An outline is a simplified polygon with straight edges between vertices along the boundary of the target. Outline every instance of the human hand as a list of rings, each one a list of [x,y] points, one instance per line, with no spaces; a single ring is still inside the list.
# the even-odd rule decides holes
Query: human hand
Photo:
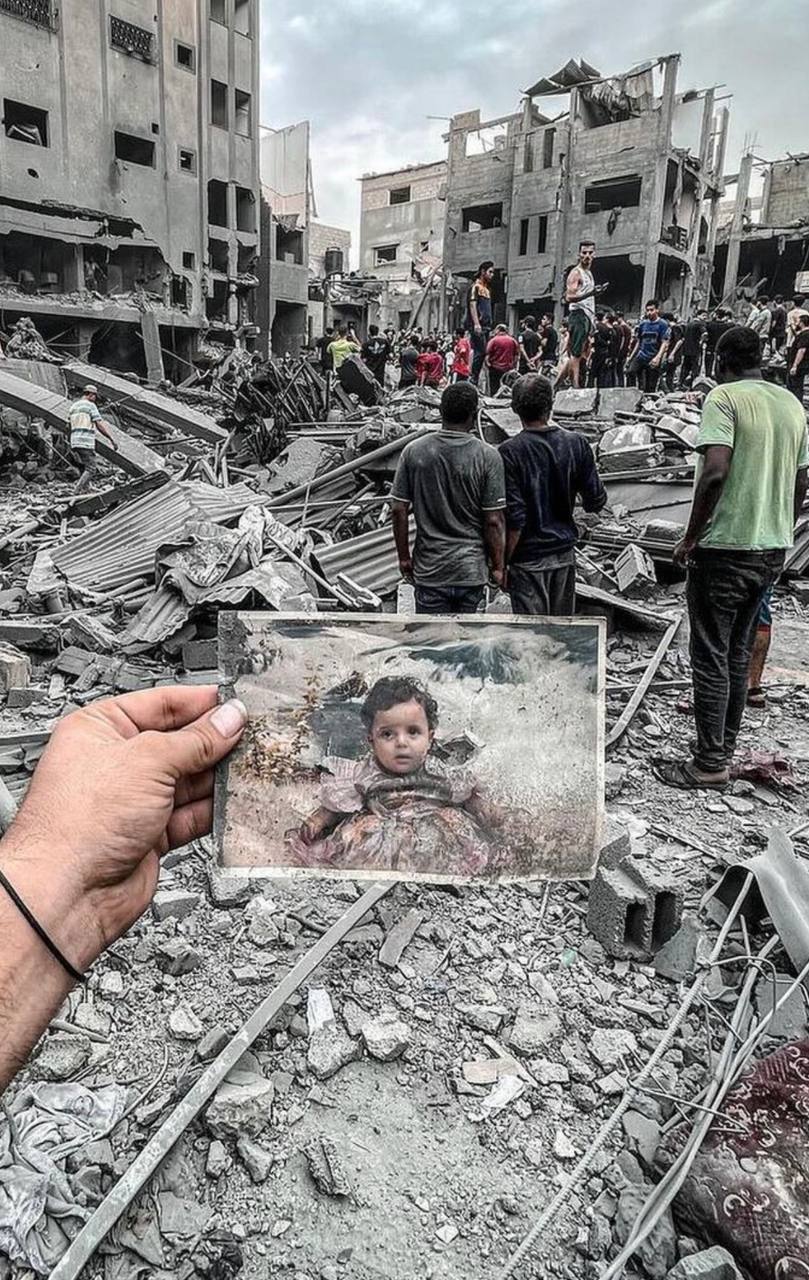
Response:
[[[684,538],[674,546],[672,554],[672,560],[674,564],[684,567],[692,557],[695,549],[695,543]]]
[[[482,334],[482,328],[479,324],[475,324],[473,329],[474,333],[478,335]]]
[[[659,357],[654,357],[650,362],[650,368],[658,368],[661,362]]]
[[[33,777],[25,800],[2,844],[2,863],[18,891],[40,921],[57,914],[71,921],[75,963],[83,969],[143,913],[156,890],[160,855],[211,831],[214,767],[239,741],[247,719],[243,704],[233,701],[216,708],[216,686],[177,686],[150,689],[99,701],[62,719],[55,729]]]
[[[490,577],[493,584],[497,586],[501,591],[506,589],[506,569],[493,569],[490,573]]]
[[[413,563],[411,557],[400,557],[399,564],[400,573],[403,579],[409,583],[413,583]]]

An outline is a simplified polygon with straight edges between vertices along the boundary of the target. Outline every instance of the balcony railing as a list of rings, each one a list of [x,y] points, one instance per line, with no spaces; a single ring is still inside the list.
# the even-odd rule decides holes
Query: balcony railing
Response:
[[[117,17],[110,15],[110,42],[112,47],[131,56],[138,57],[150,63],[155,61],[155,39],[153,33]]]
[[[4,13],[44,28],[52,29],[54,25],[52,5],[52,0],[0,0],[0,14]]]

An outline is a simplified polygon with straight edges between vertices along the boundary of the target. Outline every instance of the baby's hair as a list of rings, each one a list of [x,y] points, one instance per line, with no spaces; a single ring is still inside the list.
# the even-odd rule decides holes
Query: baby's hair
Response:
[[[390,709],[398,704],[414,701],[422,707],[425,713],[429,729],[434,730],[438,723],[438,704],[422,684],[412,678],[400,677],[383,677],[374,684],[367,696],[361,710],[362,721],[370,733],[376,714]]]

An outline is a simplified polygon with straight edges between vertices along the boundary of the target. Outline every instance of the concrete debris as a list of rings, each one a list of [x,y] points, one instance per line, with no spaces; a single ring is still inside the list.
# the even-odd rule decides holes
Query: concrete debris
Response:
[[[628,856],[617,867],[599,867],[590,889],[587,920],[589,929],[611,956],[624,959],[650,960],[658,949],[671,939],[680,926],[682,911],[682,890],[679,884],[662,872],[643,863],[633,856]]]
[[[664,1210],[646,1240],[637,1248],[635,1256],[642,1266],[649,1280],[665,1280],[677,1257],[677,1238],[670,1210]],[[650,1184],[637,1185],[629,1183],[621,1190],[615,1215],[614,1234],[619,1244],[624,1245],[638,1215],[652,1189]]]
[[[206,1125],[213,1137],[222,1139],[229,1138],[238,1139],[243,1136],[254,1138],[260,1135],[271,1122],[275,1089],[271,1081],[252,1069],[237,1067],[226,1078],[217,1090],[205,1113]]]
[[[655,953],[653,961],[655,970],[660,976],[679,982],[691,979],[696,975],[698,961],[706,959],[709,948],[707,936],[704,930],[693,913],[683,913],[681,926],[673,936]]]
[[[401,1056],[411,1042],[411,1029],[393,1013],[388,1013],[366,1022],[361,1029],[362,1038],[369,1055],[381,1061],[391,1061]]]
[[[177,1039],[195,1042],[200,1040],[203,1034],[203,1026],[200,1020],[194,1012],[186,1006],[179,1006],[171,1012],[169,1019],[169,1027],[172,1034]]]
[[[619,590],[632,598],[648,599],[655,593],[657,582],[654,565],[650,557],[637,544],[629,543],[615,560],[614,571]]]
[[[182,938],[171,938],[157,943],[155,956],[158,967],[162,969],[164,973],[174,976],[190,973],[202,963],[202,958],[199,952]]]
[[[322,1194],[338,1198],[352,1196],[352,1188],[344,1162],[334,1141],[326,1135],[319,1134],[304,1145],[303,1150],[310,1175],[317,1188]]]
[[[225,1145],[221,1140],[215,1139],[209,1144],[206,1160],[206,1175],[215,1180],[219,1178],[231,1168],[232,1161]]]
[[[343,1029],[333,1023],[318,1028],[310,1038],[307,1056],[308,1068],[317,1080],[325,1080],[330,1078],[346,1065],[362,1057],[362,1049],[359,1043],[348,1036]]]
[[[91,1044],[88,1038],[78,1035],[56,1033],[48,1037],[36,1060],[36,1075],[44,1081],[60,1082],[72,1079],[87,1065],[91,1055]]]
[[[195,911],[201,902],[200,894],[178,889],[159,889],[152,900],[152,912],[156,920],[160,921],[170,918],[182,920]]]
[[[543,1015],[530,1006],[523,1005],[519,1008],[513,1025],[508,1033],[507,1040],[508,1046],[522,1056],[531,1057],[538,1055],[555,1041],[561,1032],[561,1024],[558,1014],[552,1011]]]
[[[0,693],[13,689],[26,689],[29,683],[31,672],[31,663],[29,658],[11,644],[0,641]]]
[[[249,1174],[252,1181],[257,1184],[265,1182],[269,1176],[274,1160],[273,1155],[248,1136],[242,1135],[237,1139],[236,1148],[238,1154]]]
[[[730,1254],[719,1245],[681,1259],[666,1276],[665,1280],[742,1280],[742,1275]]]

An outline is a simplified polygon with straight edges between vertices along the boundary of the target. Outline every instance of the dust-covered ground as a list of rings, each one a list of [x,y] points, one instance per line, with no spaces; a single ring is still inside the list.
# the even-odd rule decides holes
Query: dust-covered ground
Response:
[[[243,614],[244,652],[231,658],[239,673],[233,687],[250,709],[253,732],[229,764],[227,802],[223,825],[224,861],[227,866],[289,868],[283,837],[317,808],[319,801],[317,767],[326,755],[361,759],[368,751],[359,717],[363,696],[378,678],[390,674],[412,677],[427,687],[438,703],[437,747],[466,739],[468,754],[461,767],[507,815],[506,827],[531,845],[519,864],[506,858],[500,877],[566,878],[591,874],[603,795],[598,627],[588,622],[566,626],[487,620],[477,623],[371,619],[363,626],[354,621],[283,623],[269,615]],[[446,880],[445,866],[425,867],[425,880]]]

